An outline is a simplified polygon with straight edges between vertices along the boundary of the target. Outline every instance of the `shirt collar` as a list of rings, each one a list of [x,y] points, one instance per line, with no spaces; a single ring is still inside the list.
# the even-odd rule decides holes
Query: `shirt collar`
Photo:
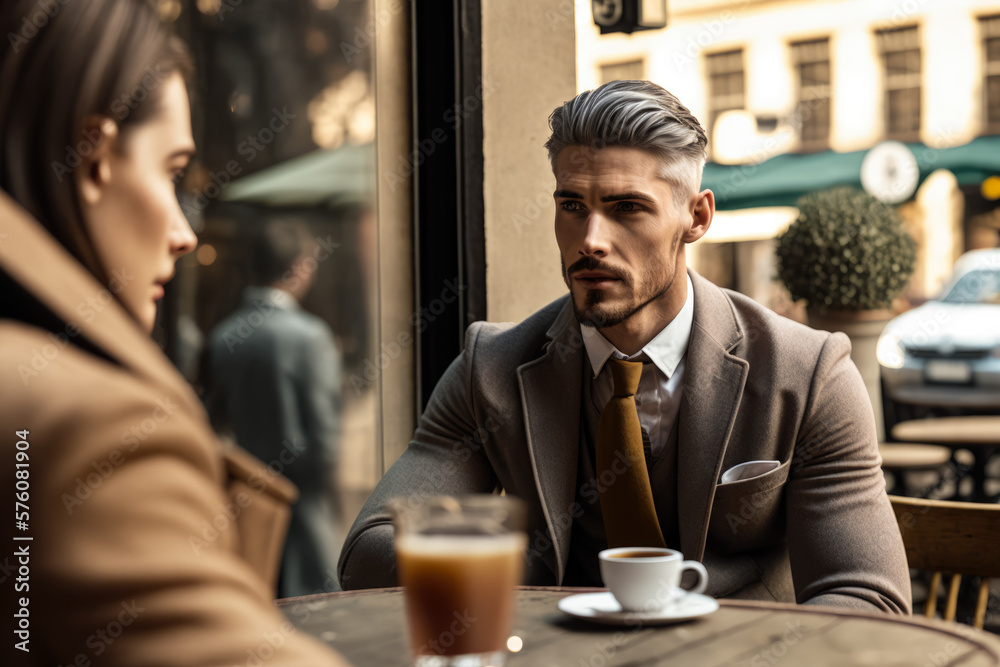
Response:
[[[634,360],[644,354],[669,380],[685,354],[693,324],[694,292],[690,276],[687,276],[687,297],[681,309],[672,321],[666,326],[635,355],[628,357],[622,353],[594,327],[580,325],[582,336],[595,378],[599,375],[604,365],[611,356],[619,359]]]
[[[243,294],[245,302],[254,300],[267,301],[278,307],[288,310],[297,310],[300,306],[296,299],[288,292],[278,288],[266,286],[250,286],[245,289]]]

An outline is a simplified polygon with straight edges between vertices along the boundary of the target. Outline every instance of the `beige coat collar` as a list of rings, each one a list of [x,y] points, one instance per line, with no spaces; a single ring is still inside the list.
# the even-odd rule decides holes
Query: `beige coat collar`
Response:
[[[35,220],[21,208],[5,193],[0,190],[0,267],[66,324],[64,332],[71,341],[78,336],[86,339],[124,367],[156,384],[167,388],[198,415],[203,415],[203,408],[192,390],[148,335],[113,296],[110,290],[104,287],[78,262]]]

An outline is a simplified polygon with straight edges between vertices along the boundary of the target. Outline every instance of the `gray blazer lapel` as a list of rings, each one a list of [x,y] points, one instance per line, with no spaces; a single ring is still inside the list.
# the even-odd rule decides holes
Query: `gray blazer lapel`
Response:
[[[575,487],[579,446],[581,379],[581,366],[583,362],[583,342],[573,313],[572,304],[568,301],[546,334],[551,339],[542,357],[518,367],[517,371],[521,393],[527,444],[534,476],[544,515],[555,544],[555,549],[545,550],[543,557],[556,574],[558,583],[564,579],[572,526],[571,506],[575,499]]]
[[[678,517],[682,551],[686,558],[700,560],[703,556],[714,495],[725,452],[742,396],[749,367],[748,362],[729,353],[743,337],[727,298],[719,288],[692,272],[691,276],[695,295],[694,319],[686,357],[683,396],[679,414],[678,455]]]

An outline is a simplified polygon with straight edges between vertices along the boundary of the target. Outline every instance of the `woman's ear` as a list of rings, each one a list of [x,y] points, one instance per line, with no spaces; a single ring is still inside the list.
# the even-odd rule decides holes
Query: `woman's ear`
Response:
[[[85,120],[81,137],[77,147],[78,153],[83,157],[76,171],[76,180],[82,203],[93,207],[100,202],[106,188],[112,180],[111,158],[118,136],[118,126],[112,119],[101,116],[90,116]]]

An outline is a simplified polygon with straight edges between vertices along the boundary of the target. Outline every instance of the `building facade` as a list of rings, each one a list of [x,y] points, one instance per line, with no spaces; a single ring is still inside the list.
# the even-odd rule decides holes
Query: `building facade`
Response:
[[[949,274],[955,258],[967,249],[997,245],[997,195],[981,183],[1000,168],[1000,151],[991,136],[1000,132],[1000,2],[985,0],[706,0],[669,0],[666,29],[601,36],[590,17],[589,3],[577,2],[577,80],[580,91],[617,78],[648,78],[675,93],[705,125],[710,137],[710,161],[703,184],[716,192],[720,213],[705,243],[695,247],[693,263],[708,275],[781,310],[781,296],[771,282],[770,243],[795,217],[794,199],[807,191],[839,184],[861,186],[859,165],[869,150],[890,139],[908,144],[918,162],[917,189],[897,198],[905,223],[920,247],[918,267],[907,295],[915,301],[932,296]],[[790,156],[798,172],[818,175],[777,192],[767,178],[778,179]]]

